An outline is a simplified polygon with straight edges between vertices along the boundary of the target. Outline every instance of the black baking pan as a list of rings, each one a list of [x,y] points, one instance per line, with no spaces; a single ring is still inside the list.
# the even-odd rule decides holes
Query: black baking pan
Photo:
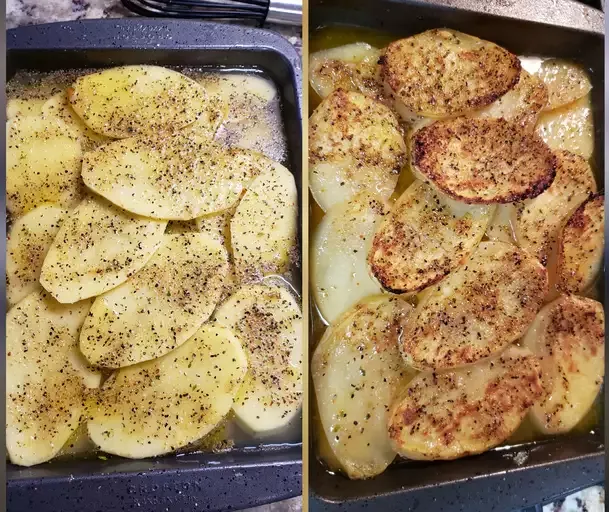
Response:
[[[10,512],[64,512],[138,510],[145,512],[189,512],[197,510],[236,510],[285,499],[301,494],[302,444],[298,442],[289,444],[263,444],[255,447],[235,449],[225,453],[195,453],[179,456],[173,455],[137,461],[113,457],[52,461],[29,469],[7,464],[7,507]],[[40,71],[82,68],[96,68],[127,64],[156,64],[166,66],[206,67],[211,71],[236,68],[261,72],[274,81],[281,96],[281,107],[288,149],[287,167],[294,173],[301,196],[302,146],[301,111],[301,72],[300,57],[288,41],[273,33],[239,26],[180,20],[123,19],[119,20],[91,20],[23,27],[7,31],[7,80],[22,68]]]
[[[311,510],[364,510],[438,512],[442,510],[475,512],[510,511],[548,502],[567,492],[600,482],[604,479],[604,428],[602,424],[591,433],[567,435],[547,440],[496,449],[480,455],[449,462],[402,461],[395,463],[376,478],[364,481],[351,481],[342,475],[329,473],[316,458],[314,440],[310,445],[311,458],[309,472]],[[559,57],[579,62],[589,71],[593,85],[592,97],[595,128],[594,167],[598,170],[599,190],[604,188],[604,40],[601,34],[486,14],[442,5],[405,0],[311,0],[309,5],[311,33],[320,28],[337,25],[363,27],[401,38],[433,28],[446,27],[462,31],[497,43],[520,55]],[[457,2],[436,0],[435,4],[448,4]],[[310,431],[314,433],[314,423],[310,420]]]

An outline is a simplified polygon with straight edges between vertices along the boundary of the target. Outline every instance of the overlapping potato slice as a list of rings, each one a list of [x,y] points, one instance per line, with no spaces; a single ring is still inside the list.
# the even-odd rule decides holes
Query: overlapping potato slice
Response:
[[[222,294],[223,284],[228,272],[228,254],[222,244],[209,236],[201,233],[164,235],[163,244],[134,276],[119,286],[98,297],[95,301],[83,326],[80,336],[80,349],[90,364],[101,367],[118,368],[160,357],[186,342],[211,315]]]
[[[401,350],[407,364],[418,369],[442,370],[476,362],[481,359],[494,355],[522,336],[541,308],[548,290],[548,278],[546,270],[537,259],[511,244],[499,242],[483,242],[466,262],[427,293],[419,303],[401,338]]]
[[[248,372],[233,407],[237,420],[249,431],[255,434],[270,432],[280,428],[289,423],[299,411],[302,398],[302,341],[303,331],[301,311],[295,299],[285,288],[262,285],[251,285],[240,288],[223,304],[216,311],[215,318],[220,324],[230,328],[237,334],[243,343],[249,360]]]
[[[312,53],[309,58],[309,81],[316,93],[323,99],[339,88],[349,91],[357,91],[379,100],[383,99],[384,95],[383,85],[380,75],[380,67],[378,62],[382,52],[366,43],[358,42]]]
[[[357,479],[373,477],[382,472],[393,461],[395,454],[386,432],[390,408],[399,391],[407,382],[410,374],[404,365],[398,350],[398,340],[412,310],[412,306],[400,297],[377,296],[365,299],[346,312],[336,323],[329,327],[316,349],[311,362],[311,369],[319,413],[324,433],[341,467],[350,478]]]
[[[7,450],[12,463],[29,466],[47,461],[55,456],[77,428],[86,410],[86,387],[99,387],[101,375],[83,366],[78,351],[78,337],[79,331],[91,304],[90,300],[71,305],[63,305],[56,302],[48,293],[38,290],[30,294],[8,312],[6,320],[7,390],[7,417],[6,434]]]
[[[82,177],[87,186],[120,207],[137,214],[159,219],[187,220],[228,209],[237,203],[242,192],[261,171],[271,167],[260,154],[236,148],[228,149],[203,137],[188,132],[169,137],[135,137],[107,144],[85,155],[82,168]]]
[[[511,243],[515,243],[516,238],[515,237],[514,227],[516,219],[516,210],[513,204],[501,204],[496,207],[495,213],[486,231],[486,235],[490,241]]]
[[[388,45],[382,57],[382,75],[385,85],[396,95],[396,106],[404,120],[411,120],[413,115],[438,118],[462,114],[488,105],[506,93],[518,83],[521,67],[518,57],[493,43],[457,31],[445,29],[433,29],[408,38],[397,40]]]
[[[581,293],[591,286],[602,268],[604,248],[604,194],[599,194],[589,198],[577,209],[569,219],[560,234],[558,246],[557,288],[566,293]]]
[[[71,208],[81,200],[83,187],[80,175],[83,150],[79,132],[55,116],[18,116],[7,123],[6,179],[7,209],[14,216],[20,216],[42,204],[50,202],[64,208]]]
[[[415,170],[445,193],[458,200],[470,203],[488,204],[495,203],[508,203],[537,196],[550,186],[555,175],[556,159],[550,149],[536,134],[527,132],[517,125],[504,119],[467,118],[461,117],[433,123],[418,130],[412,137],[412,162]]]
[[[566,150],[580,155],[587,159],[592,156],[594,148],[594,135],[593,116],[590,97],[586,96],[575,102],[561,108],[542,113],[539,119],[536,131],[552,150]]]
[[[229,412],[247,369],[247,358],[239,339],[229,329],[205,324],[186,343],[160,358],[119,370],[104,386],[96,407],[91,411],[87,426],[90,439],[104,452],[130,458],[144,458],[171,452],[199,439],[211,431]]]
[[[6,106],[6,115],[7,121],[18,116],[37,116],[42,114],[42,107],[48,99],[45,98],[32,97],[34,98],[8,98]]]
[[[388,206],[376,196],[366,192],[361,192],[349,201],[333,206],[326,214],[316,229],[312,239],[311,254],[311,276],[315,301],[323,317],[328,323],[332,323],[343,313],[356,303],[367,296],[381,293],[382,289],[369,274],[367,259],[376,229],[388,211]]]
[[[368,259],[372,274],[384,288],[395,293],[407,293],[418,292],[440,280],[464,261],[474,249],[482,238],[494,212],[495,207],[484,205],[468,205],[454,201],[440,193],[424,182],[415,181],[396,202],[377,230]]]
[[[208,125],[213,125],[217,114],[214,107],[209,101],[205,89],[191,79],[180,73],[163,67],[144,65],[115,67],[79,77],[68,90],[68,98],[74,110],[90,129],[98,133],[112,138],[124,138],[136,135],[156,135],[160,132],[177,130],[198,120],[206,120]]]
[[[562,107],[583,97],[589,93],[592,87],[589,77],[585,70],[577,64],[557,59],[548,59],[543,62],[537,72],[537,74],[547,87],[549,99],[546,109],[550,110]]]
[[[554,247],[558,233],[563,224],[573,211],[592,193],[596,192],[596,186],[595,179],[589,164],[582,157],[567,151],[556,151],[557,161],[556,176],[550,187],[540,195],[535,198],[517,205],[516,237],[520,246],[539,259],[542,263],[546,264],[549,256]]]
[[[309,171],[310,189],[317,203],[325,211],[334,205],[350,199],[360,191],[368,191],[378,194],[382,199],[388,200],[396,186],[400,170],[406,156],[406,147],[397,117],[388,107],[369,97],[357,92],[350,92],[339,89],[326,98],[313,113],[309,121]]]
[[[251,184],[238,205],[230,222],[231,245],[237,275],[243,280],[262,275],[285,272],[296,258],[298,211],[298,196],[294,176],[283,166],[273,162],[269,170],[259,175]]]
[[[8,305],[12,306],[34,291],[39,288],[39,278],[44,259],[60,227],[62,219],[67,216],[68,211],[51,204],[44,204],[32,210],[19,219],[12,225],[7,237],[6,254],[6,290]]]
[[[576,426],[589,410],[597,396],[603,381],[604,373],[604,344],[605,332],[603,307],[601,303],[590,299],[570,295],[560,297],[543,308],[540,312],[524,338],[523,343],[536,354],[540,361],[544,393],[536,402],[531,411],[533,420],[540,430],[545,433],[564,433]]]
[[[102,198],[94,197],[87,197],[63,221],[60,229],[43,263],[40,282],[60,303],[73,303],[83,299],[96,296],[123,283],[143,266],[162,243],[164,231],[167,223],[133,215],[118,208]]]
[[[537,121],[542,111],[546,106],[548,102],[548,90],[542,81],[536,76],[530,74],[523,69],[520,74],[520,78],[515,87],[488,106],[472,113],[473,117],[502,118],[517,124],[525,130],[530,131],[534,130]]]
[[[420,373],[410,382],[393,408],[389,422],[389,434],[393,449],[401,455],[412,459],[427,460],[448,460],[483,452],[503,442],[516,430],[535,401],[542,393],[541,373],[538,360],[529,350],[513,346],[501,354],[469,366],[437,372],[429,371]]]

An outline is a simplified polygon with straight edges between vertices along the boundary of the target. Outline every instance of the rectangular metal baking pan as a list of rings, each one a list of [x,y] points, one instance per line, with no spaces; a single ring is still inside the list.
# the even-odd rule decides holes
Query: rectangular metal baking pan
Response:
[[[145,512],[241,509],[281,500],[301,494],[301,442],[290,445],[262,445],[255,449],[239,449],[219,454],[192,454],[135,461],[113,457],[105,461],[95,458],[87,460],[57,461],[30,468],[7,465],[7,506],[9,511],[64,512],[138,510]],[[151,64],[179,66],[259,70],[274,81],[279,91],[288,150],[288,167],[294,174],[301,197],[302,145],[301,114],[301,65],[299,55],[288,41],[274,33],[239,26],[178,20],[123,19],[119,20],[92,20],[23,27],[7,31],[7,80],[19,69],[45,71],[79,68],[94,68],[125,64]]]
[[[380,510],[384,512],[414,510],[425,512],[451,511],[488,512],[492,510],[509,511],[545,502],[568,491],[600,482],[604,477],[604,429],[601,425],[593,434],[566,436],[547,441],[495,450],[477,456],[449,462],[403,462],[394,465],[376,478],[365,481],[351,481],[342,476],[328,473],[316,458],[314,443],[310,443],[310,458],[309,473],[311,510]],[[602,34],[496,16],[436,4],[477,4],[473,1],[436,0],[429,3],[405,0],[311,0],[309,4],[311,32],[321,27],[335,25],[348,25],[364,27],[395,35],[396,39],[434,28],[445,27],[462,31],[501,44],[516,54],[560,57],[580,62],[590,73],[593,85],[592,97],[595,127],[595,149],[594,162],[601,190],[604,186],[604,39]],[[536,2],[522,2],[534,11]],[[313,424],[311,420],[309,429],[313,434]]]

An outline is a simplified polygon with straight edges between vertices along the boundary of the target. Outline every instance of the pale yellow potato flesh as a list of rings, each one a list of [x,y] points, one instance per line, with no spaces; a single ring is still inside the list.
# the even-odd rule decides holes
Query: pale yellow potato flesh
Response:
[[[428,371],[420,373],[410,381],[391,411],[388,430],[393,449],[404,457],[420,460],[449,460],[484,452],[509,438],[516,430],[535,401],[542,393],[540,364],[535,356],[527,349],[512,346],[502,353],[472,365],[438,372]]]
[[[580,66],[572,62],[564,61],[557,59],[548,59],[543,62],[537,72],[537,76],[544,82],[548,91],[549,100],[545,110],[551,110],[565,106],[587,95],[593,87],[585,70]]]
[[[296,300],[285,288],[265,285],[249,285],[240,288],[215,311],[214,318],[218,323],[232,329],[242,342],[249,361],[248,371],[244,383],[235,400],[233,408],[237,421],[249,432],[255,434],[264,434],[275,431],[288,424],[299,412],[302,399],[303,385],[302,375],[303,337],[302,314]]]
[[[399,297],[373,296],[359,302],[340,317],[326,332],[315,350],[311,363],[311,369],[318,411],[324,435],[341,469],[352,479],[370,478],[382,473],[396,456],[386,432],[390,409],[400,390],[412,375],[402,361],[398,347],[398,338],[402,328],[406,325],[413,308],[409,303]]]
[[[515,243],[516,239],[515,233],[514,231],[515,227],[516,210],[513,204],[501,204],[496,207],[495,213],[490,223],[487,228],[486,233],[487,238],[491,241],[511,243]]]
[[[6,289],[8,305],[12,306],[39,288],[39,279],[43,263],[47,253],[53,242],[63,219],[68,215],[68,211],[52,204],[44,204],[32,210],[13,223],[7,236],[6,253]]]
[[[37,116],[42,114],[43,106],[47,100],[46,98],[11,98],[7,100],[6,109],[6,115],[7,121],[18,116]]]
[[[86,388],[99,386],[101,375],[87,368],[80,362],[78,352],[78,333],[91,305],[90,299],[71,305],[58,304],[47,292],[37,290],[26,297],[8,312],[6,322],[7,389],[6,400],[7,408],[6,441],[8,454],[12,463],[28,467],[54,458],[79,425],[82,416],[86,414],[87,402]]]
[[[535,353],[540,361],[544,393],[536,402],[531,411],[531,416],[536,426],[545,434],[565,433],[573,429],[591,408],[602,385],[604,374],[604,346],[605,330],[603,306],[598,301],[566,294],[542,308],[523,340],[523,344]]]
[[[362,191],[350,200],[336,205],[329,209],[313,233],[311,245],[310,266],[312,289],[316,304],[324,320],[331,324],[357,302],[370,295],[380,294],[383,288],[370,276],[367,259],[376,230],[389,209],[388,205],[376,196]]]
[[[171,352],[157,359],[121,369],[104,384],[96,406],[90,411],[87,426],[89,437],[102,451],[128,458],[146,458],[172,452],[201,438],[211,431],[229,412],[247,369],[247,358],[240,341],[231,330],[218,326],[204,325],[185,343]]]
[[[214,125],[217,112],[209,100],[205,89],[191,79],[180,73],[163,67],[144,65],[115,67],[79,77],[68,90],[68,98],[73,109],[89,128],[98,133],[113,138],[124,138],[136,135],[156,135],[160,132],[178,130],[199,120],[209,125]]]
[[[64,208],[72,208],[82,199],[83,189],[80,173],[83,148],[79,132],[60,119],[54,116],[18,116],[7,123],[6,179],[7,209],[14,216],[18,217],[45,203],[54,203]]]
[[[85,184],[97,193],[124,209],[133,213],[158,219],[177,220],[187,220],[228,209],[237,203],[243,191],[257,175],[272,167],[262,155],[238,148],[228,149],[203,137],[188,132],[176,135],[156,138],[136,137],[110,143],[86,154],[83,162],[82,175]]]
[[[60,229],[43,263],[40,282],[60,303],[73,303],[83,299],[96,296],[123,283],[146,263],[162,243],[167,222],[150,219],[131,214],[118,208],[101,197],[86,197],[63,221]]]
[[[228,253],[221,243],[202,233],[164,235],[162,245],[135,275],[119,286],[96,298],[80,333],[80,349],[88,361],[95,366],[110,368],[120,368],[160,357],[185,343],[212,314],[222,294],[224,280],[228,272]]]

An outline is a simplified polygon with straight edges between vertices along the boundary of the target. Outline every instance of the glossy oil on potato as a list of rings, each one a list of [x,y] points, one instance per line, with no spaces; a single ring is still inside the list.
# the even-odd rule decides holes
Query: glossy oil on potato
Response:
[[[500,352],[507,346],[522,336],[541,308],[548,289],[548,279],[546,270],[537,259],[511,244],[499,242],[483,242],[466,262],[430,290],[426,291],[419,303],[401,338],[401,350],[408,365],[421,370],[440,370],[470,364]]]
[[[543,81],[548,91],[548,103],[545,110],[551,110],[559,108],[569,104],[583,97],[590,92],[592,86],[589,78],[585,70],[581,67],[573,63],[556,59],[548,59],[543,62],[537,72],[537,76]]]
[[[392,445],[396,452],[407,458],[422,460],[448,460],[481,453],[505,441],[518,427],[535,401],[542,393],[540,364],[535,356],[527,349],[510,347],[503,353],[472,365],[438,372],[428,371],[418,374],[408,385],[392,409],[388,430]]]

